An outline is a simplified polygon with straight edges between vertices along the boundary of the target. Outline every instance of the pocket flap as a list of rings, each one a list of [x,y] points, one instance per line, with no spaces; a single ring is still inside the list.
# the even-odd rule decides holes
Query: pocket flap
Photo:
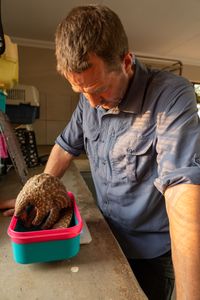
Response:
[[[94,130],[88,130],[85,132],[85,136],[88,140],[95,141],[98,139],[100,133],[98,132],[100,131]]]
[[[146,138],[142,137],[143,138],[138,138],[136,142],[127,149],[127,152],[133,155],[143,155],[148,154],[151,150],[153,143],[153,137],[149,138],[151,137]]]

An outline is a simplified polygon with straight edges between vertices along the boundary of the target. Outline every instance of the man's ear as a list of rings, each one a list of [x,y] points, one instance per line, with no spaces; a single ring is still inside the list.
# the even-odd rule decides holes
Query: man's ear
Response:
[[[131,52],[128,52],[124,57],[123,62],[123,66],[124,70],[126,73],[130,73],[131,70],[132,72],[132,67],[134,56],[135,55]]]

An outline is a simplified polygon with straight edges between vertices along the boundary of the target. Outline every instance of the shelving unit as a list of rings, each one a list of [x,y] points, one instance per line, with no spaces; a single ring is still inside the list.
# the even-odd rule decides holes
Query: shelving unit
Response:
[[[148,67],[151,68],[159,69],[169,71],[181,76],[182,74],[183,65],[181,61],[179,60],[173,59],[169,59],[157,57],[149,56],[137,55],[136,53],[136,57]]]

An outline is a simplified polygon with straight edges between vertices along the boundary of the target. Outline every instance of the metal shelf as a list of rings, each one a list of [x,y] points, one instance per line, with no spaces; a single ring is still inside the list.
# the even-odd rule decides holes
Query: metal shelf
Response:
[[[164,70],[175,73],[181,76],[182,75],[182,71],[183,65],[181,61],[180,60],[163,58],[159,57],[148,56],[138,55],[136,53],[136,57],[140,59],[141,63],[142,61],[146,66],[150,68],[154,68]]]

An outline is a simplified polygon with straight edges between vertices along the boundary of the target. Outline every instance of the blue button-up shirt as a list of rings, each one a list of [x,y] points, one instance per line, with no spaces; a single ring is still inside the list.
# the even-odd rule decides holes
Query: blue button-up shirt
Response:
[[[200,184],[200,129],[193,86],[185,79],[168,72],[151,70],[148,69],[136,60],[135,74],[123,99],[119,106],[107,111],[100,107],[92,108],[86,98],[82,95],[69,123],[56,141],[63,149],[76,156],[85,150],[89,158],[93,180],[95,185],[98,205],[109,223],[127,257],[132,258],[151,258],[161,255],[170,249],[170,242],[168,222],[163,194],[167,187],[183,183]]]

